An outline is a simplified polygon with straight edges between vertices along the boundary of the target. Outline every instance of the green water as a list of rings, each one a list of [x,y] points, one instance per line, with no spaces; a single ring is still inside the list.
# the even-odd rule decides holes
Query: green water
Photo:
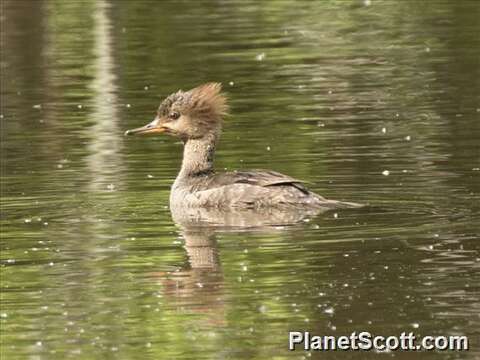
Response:
[[[479,359],[480,350],[480,3],[476,1],[276,1],[24,1],[1,1],[1,359],[346,359]],[[294,226],[239,229],[207,227],[192,229],[177,226],[168,209],[169,190],[181,162],[181,144],[170,138],[123,138],[123,131],[150,122],[161,99],[179,88],[186,90],[205,81],[222,81],[232,107],[217,155],[217,169],[268,168],[308,181],[311,189],[329,198],[372,204],[366,209],[325,213]],[[468,335],[471,349],[467,352],[378,353],[347,352],[313,353],[288,350],[288,330],[306,330],[319,335],[345,335],[357,330],[390,336],[404,331],[424,335]]]

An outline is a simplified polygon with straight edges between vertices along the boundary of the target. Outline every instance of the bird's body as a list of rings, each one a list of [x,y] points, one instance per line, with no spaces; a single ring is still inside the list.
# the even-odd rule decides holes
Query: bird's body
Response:
[[[328,200],[308,190],[301,181],[274,171],[264,170],[246,170],[233,172],[200,174],[186,178],[177,178],[172,187],[170,197],[170,205],[181,204],[190,207],[204,207],[225,209],[229,208],[240,209],[252,209],[259,210],[272,207],[288,209],[303,208],[323,208],[356,207],[356,204]]]
[[[214,154],[221,132],[222,116],[226,111],[226,98],[220,93],[221,85],[216,83],[209,83],[186,92],[180,91],[167,97],[160,105],[157,116],[154,121],[141,128],[127,131],[125,135],[163,133],[179,137],[184,142],[184,151],[181,169],[172,187],[170,197],[170,205],[178,214],[179,209],[206,209],[239,210],[252,209],[261,211],[267,209],[281,209],[288,211],[359,207],[359,204],[329,200],[308,190],[301,181],[286,175],[271,170],[248,170],[220,173],[215,173],[213,165]]]

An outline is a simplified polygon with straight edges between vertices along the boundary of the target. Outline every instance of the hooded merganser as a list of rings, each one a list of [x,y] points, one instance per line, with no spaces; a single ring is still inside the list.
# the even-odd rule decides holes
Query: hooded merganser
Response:
[[[289,209],[310,209],[355,208],[363,205],[326,199],[308,190],[301,181],[274,171],[266,170],[245,170],[222,173],[215,173],[213,165],[215,149],[221,133],[222,119],[228,109],[225,96],[221,92],[221,83],[208,83],[185,92],[181,90],[168,96],[160,105],[155,119],[145,126],[126,131],[125,135],[143,134],[141,135],[165,133],[180,138],[184,144],[184,151],[181,169],[172,187],[170,197],[170,206],[177,208],[258,209],[272,208]]]

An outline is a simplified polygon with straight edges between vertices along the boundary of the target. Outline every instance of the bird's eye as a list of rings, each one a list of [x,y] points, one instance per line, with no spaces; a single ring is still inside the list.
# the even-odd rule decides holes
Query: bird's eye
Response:
[[[173,113],[172,111],[169,115],[169,118],[175,120],[179,118],[180,117],[180,113],[175,111]]]

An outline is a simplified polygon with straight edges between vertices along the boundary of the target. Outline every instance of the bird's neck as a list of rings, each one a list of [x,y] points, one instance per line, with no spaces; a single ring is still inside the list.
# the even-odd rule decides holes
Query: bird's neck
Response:
[[[220,134],[213,133],[199,139],[190,139],[185,142],[184,146],[184,150],[181,170],[177,178],[177,180],[209,173],[213,171],[215,149]]]

